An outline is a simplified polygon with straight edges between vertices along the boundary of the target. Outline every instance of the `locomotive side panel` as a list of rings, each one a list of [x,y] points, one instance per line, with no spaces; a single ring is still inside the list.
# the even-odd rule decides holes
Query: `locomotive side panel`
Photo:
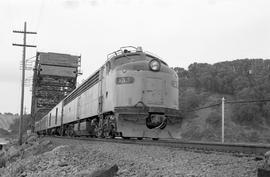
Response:
[[[49,116],[49,120],[47,121],[50,121],[48,125],[49,125],[48,128],[50,128],[59,127],[61,124],[62,108],[62,101],[54,107],[48,114]]]
[[[48,115],[45,115],[39,122],[40,129],[41,131],[46,130],[48,126],[47,125],[47,119]]]
[[[98,114],[98,84],[95,85],[86,91],[81,94],[81,106],[77,108],[80,109],[80,117],[78,118],[82,119],[86,118],[91,117]]]
[[[104,102],[104,107],[103,111],[106,112],[113,111],[116,104],[115,105],[116,95],[116,88],[115,77],[115,73],[116,72],[112,71],[107,74],[105,79],[106,85],[109,87],[104,88],[105,90],[103,98]]]
[[[98,114],[98,84],[96,84],[84,92],[78,97],[77,97],[69,103],[68,104],[64,106],[63,115],[63,124],[68,123],[76,121],[79,119],[83,119],[94,116]]]
[[[76,121],[77,105],[77,98],[76,98],[63,107],[63,124],[69,123],[75,121]]]

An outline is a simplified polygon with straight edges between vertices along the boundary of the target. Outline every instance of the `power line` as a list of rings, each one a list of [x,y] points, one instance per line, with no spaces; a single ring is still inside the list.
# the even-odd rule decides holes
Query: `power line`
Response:
[[[258,102],[256,103],[263,102],[269,102],[270,100],[270,99],[261,99],[259,100],[236,100],[226,101],[225,103],[233,104],[238,103],[255,103]]]
[[[199,111],[197,110],[205,109],[217,106],[221,105],[221,102],[214,104],[203,107],[202,107],[195,109],[187,111],[188,112]]]
[[[225,101],[226,104],[235,104],[244,103],[242,104],[249,103],[257,103],[266,102],[270,102],[270,99],[262,99],[258,100],[233,100]],[[197,110],[205,109],[221,105],[221,102],[215,104],[213,104],[206,106],[195,109],[193,109],[186,112],[188,112],[199,111]]]
[[[29,58],[25,59],[28,60],[29,60],[36,57],[36,56],[36,55]]]
[[[23,38],[23,44],[14,44],[13,42],[13,46],[18,46],[23,47],[22,65],[22,77],[21,100],[20,120],[19,131],[19,143],[21,146],[22,142],[22,124],[23,118],[24,100],[24,90],[25,72],[25,61],[26,51],[26,47],[37,47],[34,45],[27,45],[26,42],[26,34],[38,34],[35,32],[28,32],[27,29],[27,25],[25,21],[24,23],[24,31],[19,31],[15,30],[12,32],[17,33],[23,33],[24,37]]]

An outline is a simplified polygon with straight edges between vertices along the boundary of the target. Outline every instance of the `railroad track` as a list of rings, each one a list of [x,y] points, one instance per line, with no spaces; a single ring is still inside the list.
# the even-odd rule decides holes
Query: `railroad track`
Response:
[[[235,143],[226,143],[204,142],[189,141],[169,140],[161,140],[155,141],[148,139],[139,140],[135,139],[116,139],[118,138],[112,139],[97,138],[81,137],[63,137],[57,136],[53,138],[56,138],[71,139],[88,141],[105,142],[119,143],[126,144],[150,145],[155,146],[159,146],[175,148],[183,149],[188,150],[193,150],[201,152],[222,152],[231,153],[235,154],[239,156],[248,156],[252,155],[259,156],[264,156],[264,154],[268,151],[270,151],[270,144],[257,144]]]

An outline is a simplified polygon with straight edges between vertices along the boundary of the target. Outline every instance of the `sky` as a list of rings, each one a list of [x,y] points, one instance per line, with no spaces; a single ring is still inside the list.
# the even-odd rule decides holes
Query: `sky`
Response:
[[[26,48],[26,59],[33,57],[37,51],[64,53],[82,56],[82,67],[83,75],[78,78],[81,82],[101,66],[106,60],[107,54],[118,49],[123,46],[141,46],[144,50],[154,53],[159,56],[172,67],[180,67],[187,68],[191,64],[195,62],[212,64],[217,62],[245,58],[259,58],[270,59],[270,0],[265,0],[22,0],[0,0],[0,101],[0,112],[20,113],[21,87],[21,75],[20,64],[22,57],[22,47],[12,46],[12,43],[22,44],[24,35],[11,32],[15,30],[23,30],[24,21],[27,21],[27,31],[33,31],[38,33],[37,35],[27,34],[27,45],[37,45],[37,48]],[[27,82],[25,92],[25,103],[27,113],[31,111],[31,82]],[[30,69],[26,74],[27,81],[31,79],[33,73]]]

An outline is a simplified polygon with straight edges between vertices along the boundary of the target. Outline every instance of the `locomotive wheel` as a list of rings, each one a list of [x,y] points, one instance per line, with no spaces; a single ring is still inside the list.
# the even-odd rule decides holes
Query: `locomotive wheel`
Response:
[[[97,135],[98,138],[104,138],[104,135],[102,129],[100,130],[98,130]]]
[[[111,133],[109,132],[111,132],[107,124],[105,126],[104,124],[103,134],[105,138],[111,138]]]
[[[111,137],[109,132],[108,131],[104,131],[104,133],[103,133],[105,138],[110,138]]]
[[[116,134],[115,129],[115,119],[114,115],[107,115],[103,120],[101,125],[103,130],[103,136],[106,138],[114,138]]]

